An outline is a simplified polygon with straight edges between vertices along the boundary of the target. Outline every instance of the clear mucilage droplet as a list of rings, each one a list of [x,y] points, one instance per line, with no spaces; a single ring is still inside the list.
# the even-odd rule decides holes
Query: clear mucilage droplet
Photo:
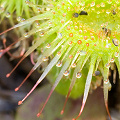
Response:
[[[76,67],[76,63],[74,63],[70,66],[73,68],[75,68]]]
[[[63,76],[68,76],[69,75],[69,71],[67,69],[63,74],[65,75]]]
[[[79,73],[76,73],[76,77],[79,78],[81,78],[82,75],[81,72],[77,72]]]
[[[0,14],[4,12],[4,8],[2,7],[0,7]]]
[[[115,57],[118,57],[119,55],[119,53],[117,52],[115,52]]]
[[[51,46],[51,44],[49,42],[46,46],[46,48],[50,48]]]
[[[11,16],[10,12],[7,12],[6,15],[7,19],[8,18]]]
[[[36,28],[39,28],[40,27],[40,23],[38,22],[36,22],[35,25]]]
[[[81,51],[83,50],[79,51],[79,54],[82,55],[86,55],[86,51]]]
[[[119,44],[119,43],[118,39],[114,38],[113,40],[112,38],[112,41],[115,46],[118,46]]]
[[[22,18],[21,16],[18,16],[17,19],[18,22],[20,22]]]
[[[25,20],[25,18],[23,18],[19,21],[22,22],[26,21]]]
[[[44,56],[43,59],[43,61],[48,61],[48,57]]]
[[[58,38],[62,38],[62,33],[58,33]]]
[[[28,32],[26,32],[25,34],[24,32],[24,37],[28,38],[29,36]]]
[[[61,67],[62,65],[62,61],[60,59],[56,65],[57,67]]]

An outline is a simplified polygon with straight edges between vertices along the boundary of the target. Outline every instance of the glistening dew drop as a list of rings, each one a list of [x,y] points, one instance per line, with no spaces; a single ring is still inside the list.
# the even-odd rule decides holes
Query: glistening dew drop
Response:
[[[43,0],[41,5],[39,6],[41,11],[33,17],[30,18],[15,25],[11,28],[7,30],[0,34],[1,35],[13,29],[27,25],[32,25],[32,29],[23,35],[18,41],[22,41],[32,35],[34,36],[34,41],[32,45],[26,52],[18,63],[11,72],[7,74],[8,78],[12,73],[23,60],[35,50],[37,49],[39,53],[39,58],[38,56],[37,61],[32,69],[27,76],[20,85],[14,91],[18,91],[22,85],[27,79],[44,61],[48,61],[50,57],[51,59],[49,63],[36,83],[28,94],[22,100],[18,102],[19,105],[23,103],[26,99],[34,90],[43,79],[49,74],[53,79],[49,80],[54,84],[41,110],[37,115],[39,118],[52,93],[55,89],[61,93],[67,95],[63,109],[60,114],[63,114],[69,96],[75,98],[81,96],[83,91],[84,91],[83,99],[81,108],[79,113],[77,117],[72,120],[77,120],[80,116],[83,110],[88,96],[89,90],[95,88],[91,87],[91,83],[94,83],[95,87],[99,86],[97,83],[97,76],[102,75],[103,77],[103,86],[104,98],[106,109],[111,120],[110,112],[109,114],[107,100],[108,102],[108,91],[110,90],[111,86],[108,76],[110,67],[113,62],[115,63],[120,74],[120,47],[119,43],[120,33],[119,25],[120,21],[120,4],[119,0],[100,0],[102,1],[94,0],[95,1],[89,0]],[[0,56],[9,51],[14,43],[13,44],[0,51]],[[33,6],[37,8],[34,3],[27,0],[26,2],[29,7]],[[63,86],[66,86],[62,88],[62,80],[67,79]]]

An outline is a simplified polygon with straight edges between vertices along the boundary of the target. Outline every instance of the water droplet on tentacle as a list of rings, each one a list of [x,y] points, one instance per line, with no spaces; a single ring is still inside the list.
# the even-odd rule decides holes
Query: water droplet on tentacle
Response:
[[[116,46],[118,46],[119,45],[119,41],[115,38],[113,39],[112,40],[113,44]]]
[[[4,8],[2,7],[0,7],[0,14],[4,12]]]
[[[70,66],[73,68],[75,68],[76,67],[76,63],[74,63]]]
[[[43,59],[43,61],[48,61],[48,57],[44,56]]]
[[[6,15],[7,19],[8,18],[11,16],[10,12],[7,12]]]
[[[57,67],[61,67],[62,65],[62,61],[60,59],[56,65]]]
[[[69,71],[67,69],[63,74],[65,75],[63,76],[68,76],[69,75]]]
[[[79,73],[76,73],[76,77],[79,78],[81,78],[82,75],[81,72],[77,72]]]

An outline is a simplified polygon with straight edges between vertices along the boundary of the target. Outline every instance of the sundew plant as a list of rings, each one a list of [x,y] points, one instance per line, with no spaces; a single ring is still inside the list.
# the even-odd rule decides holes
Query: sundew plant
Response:
[[[5,53],[12,49],[12,46],[16,44],[17,42],[24,41],[31,36],[35,36],[32,45],[27,49],[25,54],[23,54],[21,59],[11,72],[6,75],[8,78],[12,73],[23,60],[34,51],[37,50],[39,55],[31,71],[19,86],[14,91],[18,91],[22,85],[33,72],[44,62],[48,61],[48,65],[44,69],[42,74],[36,83],[31,90],[22,100],[18,102],[19,105],[23,103],[26,99],[28,97],[47,75],[50,76],[50,80],[53,86],[41,110],[37,115],[39,117],[41,114],[52,93],[55,89],[62,94],[67,95],[61,114],[63,114],[69,96],[73,98],[77,98],[83,94],[83,99],[79,114],[76,118],[73,118],[73,120],[77,120],[80,116],[84,108],[88,95],[89,91],[98,87],[103,80],[103,86],[104,100],[107,112],[110,118],[111,119],[107,104],[108,98],[108,91],[112,88],[109,79],[109,70],[114,63],[116,64],[119,74],[120,72],[120,47],[119,43],[120,33],[119,25],[120,19],[120,0],[40,0],[33,0],[27,1],[23,0],[19,1],[20,6],[18,5],[18,1],[10,0],[12,1],[5,0],[1,0],[0,3],[1,17],[4,21],[5,14],[15,14],[16,11],[17,17],[18,18],[23,15],[23,16],[27,15],[28,20],[19,20],[20,22],[7,30],[1,33],[0,34],[1,35],[14,29],[19,27],[20,28],[23,26],[33,26],[22,35],[16,42],[0,51],[1,58],[4,53]],[[103,79],[99,79],[101,75]],[[34,14],[31,12],[34,11]]]

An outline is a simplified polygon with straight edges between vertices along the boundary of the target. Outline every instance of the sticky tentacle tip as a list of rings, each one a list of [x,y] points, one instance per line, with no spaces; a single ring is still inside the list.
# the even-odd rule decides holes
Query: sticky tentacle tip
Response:
[[[18,86],[16,89],[15,87],[15,91],[18,91],[19,90]]]
[[[22,103],[22,101],[20,101],[19,100],[18,105],[21,105]]]
[[[61,112],[61,115],[63,115],[64,111],[63,109]]]
[[[74,118],[71,120],[75,120],[75,118]]]
[[[7,78],[11,76],[10,75],[9,72],[6,76]]]
[[[38,117],[42,114],[38,113],[37,116]]]

